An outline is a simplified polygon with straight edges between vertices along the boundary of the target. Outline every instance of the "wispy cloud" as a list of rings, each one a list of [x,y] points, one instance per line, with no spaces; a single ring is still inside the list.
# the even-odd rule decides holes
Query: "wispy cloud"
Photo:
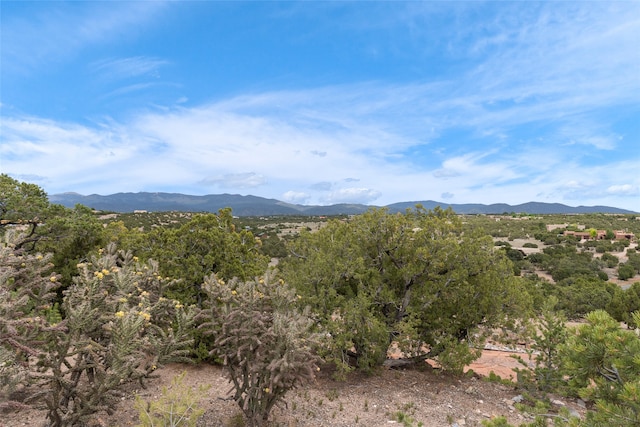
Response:
[[[158,70],[163,66],[168,64],[168,61],[160,59],[140,56],[135,57],[102,59],[89,64],[89,69],[94,73],[98,73],[107,78],[114,79],[123,79],[141,76],[148,76],[157,77]]]
[[[73,2],[69,3],[51,2],[41,2],[34,12],[30,12],[30,19],[26,20],[23,14],[10,15],[7,9],[21,7],[18,1],[15,5],[3,4],[4,14],[2,21],[2,61],[5,72],[9,70],[20,73],[30,73],[35,69],[48,66],[75,55],[85,48],[96,44],[119,40],[124,37],[132,37],[134,33],[142,31],[145,24],[149,23],[157,14],[167,6],[166,2],[155,1],[151,2]]]

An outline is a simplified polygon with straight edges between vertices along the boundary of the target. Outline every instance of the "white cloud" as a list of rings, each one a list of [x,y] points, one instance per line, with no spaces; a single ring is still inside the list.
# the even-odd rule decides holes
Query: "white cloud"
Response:
[[[615,195],[635,195],[640,197],[640,190],[636,187],[630,184],[622,184],[620,185],[613,185],[608,187],[606,191],[607,193]]]
[[[304,192],[288,191],[282,195],[282,200],[290,203],[297,204],[306,204],[311,197],[310,195]]]
[[[439,168],[412,164],[410,158],[402,160],[385,155],[406,149],[407,138],[397,138],[397,145],[379,146],[372,157],[359,142],[362,138],[359,119],[355,118],[348,129],[328,126],[318,129],[313,121],[304,124],[281,117],[245,113],[239,104],[231,112],[221,103],[198,107],[145,113],[126,123],[107,121],[91,127],[29,117],[18,118],[2,117],[3,142],[0,146],[3,169],[16,175],[38,174],[46,177],[45,189],[53,193],[69,191],[108,194],[119,191],[153,191],[170,186],[173,190],[193,194],[213,193],[215,189],[254,194],[272,198],[286,197],[292,202],[315,204],[340,203],[369,203],[384,204],[402,201],[436,199],[455,193],[456,201],[489,203],[509,201],[515,204],[530,201],[587,200],[601,205],[607,199],[611,205],[625,207],[637,206],[637,199],[623,191],[629,187],[617,187],[620,175],[633,178],[627,185],[638,189],[637,160],[610,161],[595,167],[581,165],[571,152],[557,151],[557,145],[534,142],[520,146],[510,146],[507,151],[497,146],[488,151],[474,150],[461,155],[445,156],[451,149],[439,153]],[[322,146],[327,156],[316,156],[312,152]],[[309,192],[294,191],[290,188],[308,188]]]
[[[368,188],[346,188],[331,192],[324,200],[327,204],[348,203],[358,203],[367,204],[372,202],[379,198],[381,194],[379,191]]]
[[[267,183],[266,177],[252,172],[247,172],[243,173],[226,174],[222,176],[209,177],[200,181],[200,183],[206,186],[214,186],[220,188],[232,188],[243,189],[259,187]]]

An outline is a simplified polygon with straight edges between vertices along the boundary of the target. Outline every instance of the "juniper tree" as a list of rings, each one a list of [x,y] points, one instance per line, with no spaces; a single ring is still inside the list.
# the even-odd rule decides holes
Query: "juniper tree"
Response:
[[[369,370],[381,364],[392,341],[399,342],[404,352],[412,355],[435,358],[447,368],[458,371],[480,354],[473,348],[482,345],[481,325],[486,330],[526,313],[529,302],[526,293],[513,273],[512,266],[501,251],[495,249],[491,237],[478,231],[464,231],[461,222],[451,210],[426,211],[420,206],[403,214],[391,214],[384,210],[371,210],[346,222],[332,221],[316,233],[304,233],[290,245],[291,256],[281,263],[282,273],[303,297],[303,302],[310,305],[322,329],[332,336],[324,356],[342,366],[351,361],[360,369]]]
[[[123,240],[124,247],[132,250],[143,259],[153,259],[159,262],[161,274],[182,278],[181,282],[171,290],[170,295],[186,304],[198,303],[202,298],[200,287],[206,277],[213,273],[226,277],[238,277],[242,279],[249,279],[263,272],[268,265],[268,258],[259,253],[259,245],[252,233],[246,230],[237,230],[232,222],[231,209],[221,209],[218,214],[196,214],[191,220],[177,228],[159,227],[145,233],[133,233]]]

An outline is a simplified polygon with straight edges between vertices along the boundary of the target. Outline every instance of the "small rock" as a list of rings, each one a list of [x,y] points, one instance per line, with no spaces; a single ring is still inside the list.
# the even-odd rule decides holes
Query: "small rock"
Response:
[[[522,402],[524,398],[523,397],[522,395],[516,395],[518,396],[514,396],[512,399],[513,402],[518,403]]]
[[[466,423],[465,419],[460,419],[456,421],[456,423],[458,426],[462,426],[466,425]]]
[[[471,386],[469,387],[465,390],[465,393],[470,394],[472,394],[474,391],[473,387]]]
[[[477,403],[482,404],[485,402],[481,399],[479,399],[478,398]]]
[[[559,400],[552,400],[551,403],[557,406],[561,406],[563,407],[567,405],[563,402]]]
[[[576,398],[576,404],[580,407],[584,409],[586,409],[586,402],[583,400],[578,398],[577,400]]]

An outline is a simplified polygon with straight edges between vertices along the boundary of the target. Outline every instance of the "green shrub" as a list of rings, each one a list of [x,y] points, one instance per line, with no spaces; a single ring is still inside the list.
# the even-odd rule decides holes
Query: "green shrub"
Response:
[[[618,267],[618,278],[621,280],[627,280],[635,276],[635,269],[629,264],[627,263],[623,263],[625,264],[620,264]]]
[[[157,400],[151,402],[143,400],[140,396],[136,396],[135,407],[138,410],[140,423],[138,427],[195,427],[198,419],[206,412],[199,405],[199,401],[203,398],[202,395],[211,387],[203,385],[198,387],[197,392],[190,388],[184,387],[183,382],[186,372],[184,372],[173,379],[171,388],[163,387],[161,397]]]
[[[615,256],[610,253],[607,252],[602,255],[601,259],[605,262],[607,267],[612,268],[618,265],[619,261],[618,257]]]
[[[495,248],[494,241],[481,230],[465,230],[459,218],[450,210],[436,209],[432,212],[418,206],[404,214],[390,214],[386,209],[372,209],[347,221],[331,221],[318,232],[303,234],[289,246],[292,256],[282,261],[279,267],[287,279],[312,309],[320,327],[333,337],[326,347],[325,359],[342,367],[371,371],[383,363],[391,343],[397,339],[404,354],[437,360],[443,368],[461,373],[464,361],[479,356],[473,349],[480,346],[491,328],[501,326],[509,327],[518,316],[527,314],[531,300],[514,274],[513,264],[500,249]]]

